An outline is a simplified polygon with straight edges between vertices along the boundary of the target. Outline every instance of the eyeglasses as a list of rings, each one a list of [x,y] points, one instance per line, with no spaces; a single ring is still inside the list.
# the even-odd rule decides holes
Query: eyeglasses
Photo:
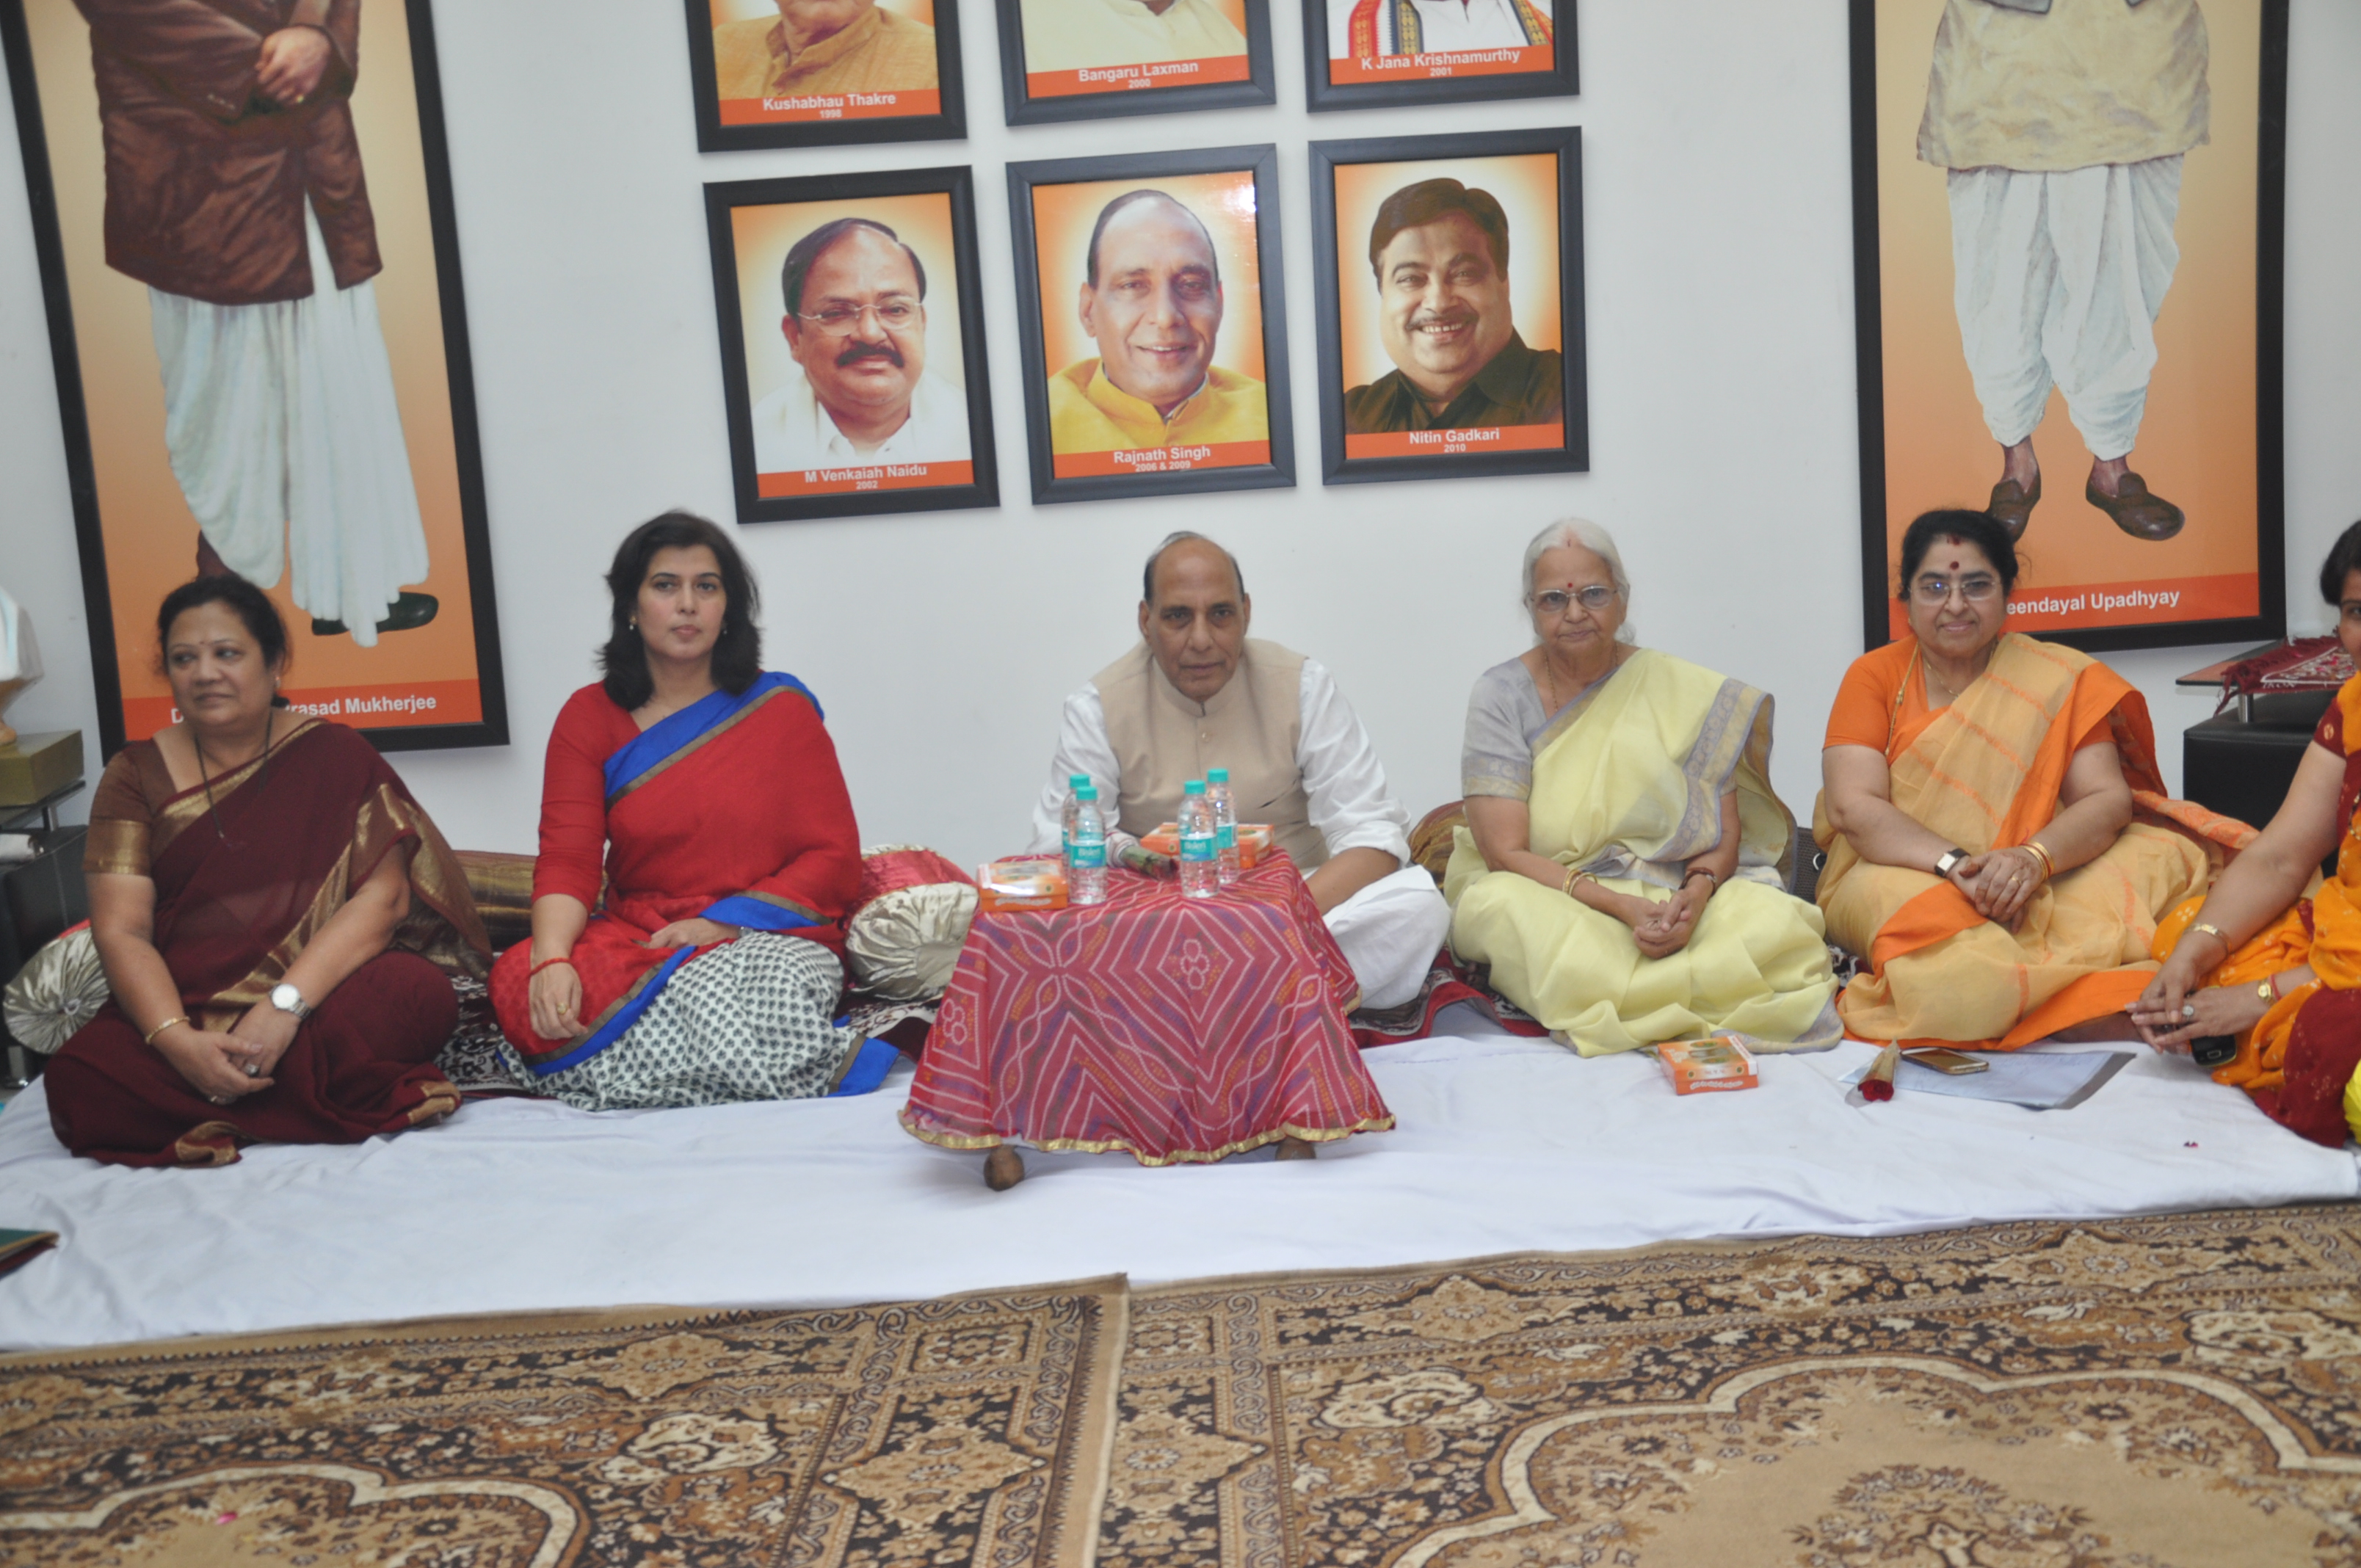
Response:
[[[1978,572],[1953,580],[1931,574],[1920,576],[1913,586],[1914,596],[1920,602],[1930,605],[1941,604],[1950,598],[1955,587],[1962,598],[1970,602],[1982,602],[1993,598],[2000,590],[2000,582],[1993,575]]]
[[[1591,585],[1570,594],[1562,590],[1547,590],[1533,596],[1528,601],[1532,608],[1550,617],[1564,617],[1573,605],[1577,602],[1586,610],[1594,613],[1604,610],[1620,598],[1619,589],[1608,585]]]
[[[879,325],[887,332],[897,332],[907,327],[917,318],[924,307],[917,302],[898,298],[864,305],[835,304],[817,313],[797,313],[800,319],[816,324],[819,332],[828,336],[840,338],[851,335],[864,314],[873,314]]]

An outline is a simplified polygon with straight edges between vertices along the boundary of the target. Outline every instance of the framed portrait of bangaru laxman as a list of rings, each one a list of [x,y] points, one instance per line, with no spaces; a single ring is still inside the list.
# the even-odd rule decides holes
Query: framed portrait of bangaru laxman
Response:
[[[722,367],[740,521],[775,521],[996,506],[998,497],[971,179],[967,168],[940,168],[709,184],[706,189]]]
[[[1277,199],[1277,149],[1265,146],[1011,164],[1008,170],[1032,492],[1036,503],[1293,485],[1294,466]]]
[[[1578,128],[1567,126],[1510,132],[1312,143],[1314,273],[1323,283],[1317,327],[1323,483],[1587,470],[1588,464]]]
[[[1015,125],[1273,104],[1275,96],[1268,0],[997,0],[1006,122]]]
[[[167,728],[178,716],[158,657],[154,617],[166,594],[198,574],[236,575],[266,590],[288,624],[291,660],[281,693],[294,708],[358,729],[383,750],[505,744],[507,723],[458,254],[428,0],[0,0],[0,29],[25,163],[75,514],[104,751]]]
[[[1905,630],[1893,580],[1894,552],[1912,518],[1936,507],[1987,510],[2019,540],[2026,568],[2010,606],[2011,627],[2093,650],[2275,638],[2284,630],[2281,416],[2287,0],[1852,0],[1853,152],[1865,639],[1874,648]]]
[[[962,138],[966,135],[958,10],[952,0],[685,0],[699,151]]]

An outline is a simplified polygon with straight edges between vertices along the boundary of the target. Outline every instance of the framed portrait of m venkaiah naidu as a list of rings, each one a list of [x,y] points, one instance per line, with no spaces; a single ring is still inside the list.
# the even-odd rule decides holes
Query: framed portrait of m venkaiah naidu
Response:
[[[1008,170],[1032,489],[1036,503],[1293,485],[1294,466],[1277,200],[1277,148],[1266,146],[1010,164]]]
[[[997,0],[1006,124],[1019,125],[1273,104],[1275,100],[1268,0]]]
[[[1323,282],[1318,323],[1323,483],[1587,470],[1588,466],[1578,128],[1569,126],[1496,133],[1312,143],[1314,274]]]
[[[962,138],[966,136],[958,12],[953,0],[685,0],[699,151]]]
[[[970,170],[956,167],[708,184],[706,188],[724,389],[740,521],[777,521],[996,506],[998,497]]]

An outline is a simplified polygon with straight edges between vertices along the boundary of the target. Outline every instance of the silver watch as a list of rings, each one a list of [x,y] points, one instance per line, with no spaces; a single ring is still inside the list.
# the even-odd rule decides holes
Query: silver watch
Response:
[[[281,982],[274,987],[269,994],[269,1001],[274,1007],[301,1020],[307,1017],[313,1010],[296,987],[290,983]]]
[[[1969,851],[1960,848],[1953,847],[1941,855],[1935,863],[1936,875],[1948,879],[1958,865],[1971,857]]]

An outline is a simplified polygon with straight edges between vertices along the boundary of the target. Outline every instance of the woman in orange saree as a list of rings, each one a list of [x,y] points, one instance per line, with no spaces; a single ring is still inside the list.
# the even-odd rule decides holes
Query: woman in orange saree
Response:
[[[2336,1147],[2361,1124],[2361,1092],[2355,1086],[2361,1058],[2361,676],[2339,690],[2307,747],[2284,802],[2252,847],[2232,862],[2202,902],[2193,898],[2169,916],[2155,944],[2164,966],[2130,1011],[2144,1037],[2160,1051],[2187,1052],[2201,1039],[2231,1037],[2237,1055],[2213,1070],[2215,1081],[2244,1089],[2268,1115],[2312,1141]],[[2361,657],[2361,522],[2338,540],[2321,573],[2321,595],[2339,610],[2337,634],[2348,655]],[[2303,897],[2331,850],[2337,852],[2336,875]]]
[[[1831,714],[1815,839],[1829,853],[1817,893],[1832,938],[1866,961],[1838,1000],[1848,1032],[1858,1038],[2012,1048],[2122,1013],[2155,974],[2150,949],[2159,917],[2207,883],[2226,852],[2253,840],[2254,829],[2165,795],[2144,699],[2114,672],[2082,652],[2003,630],[2017,560],[2006,532],[1985,513],[1937,510],[1916,520],[1902,543],[1903,586],[1912,634],[1854,663]]]

